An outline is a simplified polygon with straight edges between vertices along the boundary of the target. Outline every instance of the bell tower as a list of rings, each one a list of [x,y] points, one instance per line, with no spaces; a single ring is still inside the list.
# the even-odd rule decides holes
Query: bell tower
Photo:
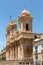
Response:
[[[33,18],[29,11],[28,11],[25,9],[24,9],[18,18],[19,28],[20,33],[21,32],[24,31],[32,32],[32,20]]]
[[[16,22],[12,20],[10,20],[10,22],[6,29],[6,52],[7,50],[6,55],[6,60],[12,60],[14,57],[13,58],[14,54],[13,52],[14,52],[13,49],[14,49],[13,46],[14,41],[16,34],[17,29],[16,24]]]

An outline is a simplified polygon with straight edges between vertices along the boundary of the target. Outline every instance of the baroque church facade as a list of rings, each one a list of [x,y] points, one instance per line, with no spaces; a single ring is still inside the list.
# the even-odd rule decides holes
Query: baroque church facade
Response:
[[[33,19],[30,13],[26,10],[24,10],[20,15],[18,18],[18,24],[19,28],[17,32],[17,26],[16,22],[11,20],[8,26],[7,25],[6,33],[7,31],[6,37],[7,41],[6,48],[6,60],[21,60],[30,58],[32,55],[32,42],[34,38],[33,36],[34,36],[32,32],[32,19]]]
[[[33,17],[32,16],[29,12],[30,11],[24,10],[22,12],[18,17],[18,26],[19,28],[17,32],[17,25],[15,21],[10,20],[10,22],[6,29],[6,41],[7,39],[6,48],[6,60],[22,60],[32,58],[33,48],[33,40],[37,37],[38,38],[42,38],[41,35],[42,34],[37,34],[32,32],[32,21]]]
[[[18,17],[18,27],[17,26],[16,21],[10,20],[10,22],[6,28],[6,53],[5,51],[6,60],[22,60],[33,59],[33,47],[34,39],[38,38],[42,39],[43,38],[43,34],[39,34],[35,33],[32,32],[32,22],[33,18],[29,11],[25,10],[24,9]],[[18,28],[18,30],[16,29]]]

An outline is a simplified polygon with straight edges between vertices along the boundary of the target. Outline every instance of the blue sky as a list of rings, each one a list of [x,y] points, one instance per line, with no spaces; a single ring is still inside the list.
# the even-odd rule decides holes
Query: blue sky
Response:
[[[0,50],[4,48],[2,47],[5,47],[6,43],[6,27],[8,24],[10,20],[10,15],[12,18],[12,19],[17,21],[18,19],[18,17],[20,14],[25,8],[32,14],[33,18],[33,32],[42,33],[43,33],[43,0],[0,0]]]

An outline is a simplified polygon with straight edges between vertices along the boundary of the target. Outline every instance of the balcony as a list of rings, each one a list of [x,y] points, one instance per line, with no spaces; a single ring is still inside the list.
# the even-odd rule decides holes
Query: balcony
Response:
[[[22,32],[23,38],[34,39],[34,34],[33,33],[25,32],[26,33]]]
[[[16,36],[15,39],[15,40],[19,40],[21,38],[33,39],[32,40],[34,39],[34,34],[32,33],[26,32],[22,32]]]
[[[20,38],[24,38],[32,40],[34,39],[34,34],[32,33],[26,32],[22,32],[18,34],[14,37],[14,35],[12,36],[11,34],[7,39],[7,41],[10,41],[10,43],[14,43],[12,42],[19,40]]]

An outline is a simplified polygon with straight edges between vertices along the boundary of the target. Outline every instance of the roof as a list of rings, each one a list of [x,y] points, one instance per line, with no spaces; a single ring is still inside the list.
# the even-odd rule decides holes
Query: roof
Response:
[[[38,38],[33,41],[36,42],[40,40],[39,38]]]
[[[43,44],[43,39],[41,39],[34,41],[33,47],[34,46],[38,46],[42,44]],[[42,43],[41,44],[41,42],[42,42]]]
[[[22,19],[21,18],[25,19],[30,18],[28,19],[33,19],[33,18],[29,11],[25,9],[21,12],[21,13],[18,18],[18,21]]]
[[[10,30],[12,27],[16,26],[16,21],[10,20],[10,23],[7,25],[6,30]]]
[[[30,12],[25,9],[24,9],[21,14],[25,13],[30,14]]]
[[[16,22],[12,20],[10,21],[10,25],[16,25]]]

